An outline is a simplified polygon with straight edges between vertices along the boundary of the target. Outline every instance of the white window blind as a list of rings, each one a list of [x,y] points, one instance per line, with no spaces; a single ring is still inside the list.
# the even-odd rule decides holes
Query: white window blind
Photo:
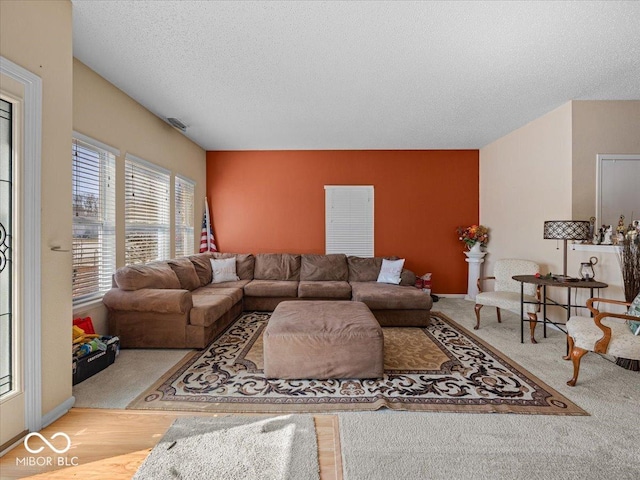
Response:
[[[160,167],[131,155],[127,154],[125,158],[125,260],[126,264],[146,263],[150,261],[168,259],[170,255],[170,172]]]
[[[325,186],[326,247],[326,254],[337,253],[362,257],[374,257],[374,186]]]
[[[175,205],[174,209],[175,215],[175,257],[191,255],[194,253],[194,208],[195,182],[177,175],[175,177],[175,195],[174,199]]]
[[[99,297],[111,287],[111,277],[115,269],[115,156],[120,153],[112,148],[76,133],[72,141],[73,232],[72,254],[73,258],[72,293],[74,305]]]

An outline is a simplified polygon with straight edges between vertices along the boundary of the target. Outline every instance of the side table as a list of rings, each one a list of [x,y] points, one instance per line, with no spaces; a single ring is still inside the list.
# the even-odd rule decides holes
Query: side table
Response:
[[[543,322],[543,332],[545,339],[547,335],[546,332],[547,323],[551,323],[565,333],[567,331],[563,328],[566,323],[553,322],[547,318],[547,306],[558,306],[567,310],[567,321],[569,320],[571,307],[580,308],[587,308],[586,305],[576,305],[571,303],[571,288],[590,289],[590,298],[594,298],[594,289],[608,288],[608,284],[602,282],[578,280],[576,281],[560,281],[552,278],[542,277],[537,277],[534,275],[516,275],[511,278],[521,283],[521,312],[520,316],[521,322],[521,343],[524,343],[524,321],[523,319],[525,303],[534,303],[524,301],[524,283],[534,284],[542,288],[542,297],[540,303],[543,309],[543,319],[536,322]],[[566,303],[561,303],[547,298],[547,287],[558,287],[567,289],[567,299]]]

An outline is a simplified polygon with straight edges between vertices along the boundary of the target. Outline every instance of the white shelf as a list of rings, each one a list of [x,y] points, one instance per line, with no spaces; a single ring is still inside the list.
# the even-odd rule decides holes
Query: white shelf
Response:
[[[593,252],[608,253],[616,253],[620,252],[622,247],[617,245],[606,245],[584,244],[579,244],[575,243],[571,245],[571,249],[577,251]]]

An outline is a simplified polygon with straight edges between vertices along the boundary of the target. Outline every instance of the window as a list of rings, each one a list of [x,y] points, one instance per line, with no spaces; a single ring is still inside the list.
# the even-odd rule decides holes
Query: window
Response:
[[[177,175],[175,177],[175,209],[175,257],[191,255],[194,253],[194,204],[195,182]]]
[[[120,154],[117,150],[74,132],[72,143],[73,231],[72,255],[73,259],[72,294],[74,305],[99,297],[111,287],[111,277],[115,269],[115,156]]]
[[[170,172],[162,168],[127,153],[125,160],[125,261],[127,265],[166,259],[170,258]]]
[[[374,257],[374,225],[373,221],[374,203],[374,186],[325,186],[326,245],[326,254],[341,253],[348,255],[364,257]]]

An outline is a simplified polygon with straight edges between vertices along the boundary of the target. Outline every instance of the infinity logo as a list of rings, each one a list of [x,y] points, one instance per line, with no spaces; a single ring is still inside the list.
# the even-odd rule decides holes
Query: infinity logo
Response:
[[[28,442],[30,438],[35,436],[40,438],[51,450],[58,454],[62,454],[67,452],[71,446],[71,442],[70,438],[67,434],[62,432],[58,432],[51,436],[51,440],[61,436],[65,438],[67,442],[66,447],[62,449],[58,449],[47,440],[44,436],[37,432],[34,432],[27,435],[24,440],[24,446],[30,453],[35,454],[39,453],[44,449],[44,445],[36,449],[29,448]]]

